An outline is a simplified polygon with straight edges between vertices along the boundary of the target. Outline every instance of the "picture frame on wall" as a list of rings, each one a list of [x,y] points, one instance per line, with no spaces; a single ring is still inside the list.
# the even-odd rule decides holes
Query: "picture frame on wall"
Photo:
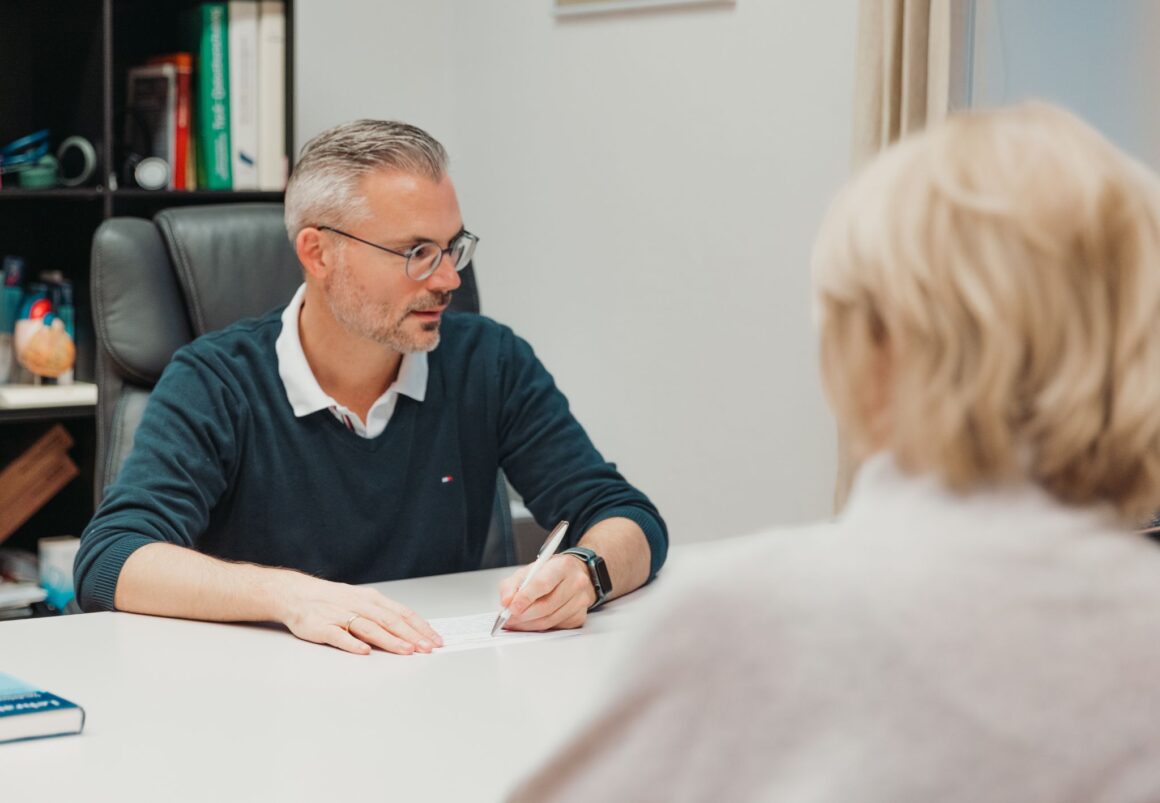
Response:
[[[555,15],[561,17],[632,10],[682,6],[733,6],[736,0],[554,0]]]

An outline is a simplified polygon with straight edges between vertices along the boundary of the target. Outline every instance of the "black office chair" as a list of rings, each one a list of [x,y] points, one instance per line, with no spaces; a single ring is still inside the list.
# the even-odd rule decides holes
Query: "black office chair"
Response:
[[[302,280],[301,268],[285,233],[282,204],[256,203],[185,207],[160,211],[152,221],[138,218],[113,218],[103,222],[94,235],[91,273],[94,323],[97,336],[98,421],[95,496],[98,505],[132,448],[134,435],[151,390],[176,350],[194,338],[286,303]],[[506,482],[500,473],[482,568],[515,565],[516,556]],[[479,313],[479,298],[471,265],[461,273],[462,285],[453,297],[452,308]]]

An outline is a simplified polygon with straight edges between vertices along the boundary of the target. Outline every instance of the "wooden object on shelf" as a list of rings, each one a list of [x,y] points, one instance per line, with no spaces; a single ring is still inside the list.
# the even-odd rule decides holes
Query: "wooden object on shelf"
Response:
[[[73,439],[62,425],[56,424],[0,472],[0,543],[5,540],[79,474],[79,469],[67,454],[73,443]]]

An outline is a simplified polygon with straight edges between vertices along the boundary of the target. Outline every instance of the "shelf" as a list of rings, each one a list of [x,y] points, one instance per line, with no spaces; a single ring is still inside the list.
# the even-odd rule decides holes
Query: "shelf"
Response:
[[[0,189],[0,201],[59,200],[82,201],[89,201],[103,198],[107,193],[104,188],[63,188],[43,189],[7,188]]]
[[[103,187],[88,188],[72,188],[38,189],[8,188],[0,189],[0,201],[59,200],[87,201],[110,197],[114,199],[141,200],[197,201],[220,200],[224,202],[265,201],[280,201],[284,195],[281,191],[235,190],[155,190],[125,189],[110,191]]]
[[[65,406],[34,408],[22,408],[0,409],[0,424],[16,423],[49,420],[77,419],[94,418],[96,409],[96,405],[69,405]]]
[[[92,379],[97,345],[91,305],[91,249],[93,234],[105,220],[115,217],[153,218],[162,209],[200,205],[283,201],[283,191],[143,190],[122,180],[117,190],[109,184],[124,178],[127,72],[153,56],[187,49],[180,18],[202,0],[0,0],[0,146],[43,128],[50,129],[53,145],[72,135],[84,137],[97,149],[97,169],[84,187],[35,189],[20,187],[17,176],[5,174],[0,194],[0,255],[19,254],[27,260],[30,278],[45,270],[60,270],[73,283],[78,351],[76,376]],[[0,447],[10,446],[60,421],[76,440],[72,455],[82,473],[55,499],[30,519],[7,543],[34,551],[38,537],[82,530],[92,515],[100,418],[95,404],[59,405],[60,398],[29,398],[32,407],[0,407]],[[294,162],[294,0],[285,0],[284,126],[287,164]]]
[[[283,195],[282,191],[234,190],[156,190],[124,189],[108,193],[115,199],[148,200],[162,199],[175,201],[188,200],[195,201],[218,200],[226,203],[252,201],[280,201]]]

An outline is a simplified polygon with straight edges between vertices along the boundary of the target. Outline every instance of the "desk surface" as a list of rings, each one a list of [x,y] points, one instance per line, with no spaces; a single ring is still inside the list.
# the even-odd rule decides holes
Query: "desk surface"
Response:
[[[607,671],[651,587],[615,601],[590,618],[582,636],[446,654],[399,656],[378,652],[362,658],[297,640],[284,629],[259,625],[223,625],[117,613],[103,613],[0,623],[0,669],[82,705],[88,717],[83,735],[0,745],[0,789],[4,800],[116,799],[121,801],[292,800],[493,800],[502,798],[517,780],[592,709],[600,691],[592,680]],[[430,618],[476,613],[495,608],[498,582],[510,570],[502,569],[378,584],[379,589]],[[700,550],[686,548],[671,556],[667,574]]]

